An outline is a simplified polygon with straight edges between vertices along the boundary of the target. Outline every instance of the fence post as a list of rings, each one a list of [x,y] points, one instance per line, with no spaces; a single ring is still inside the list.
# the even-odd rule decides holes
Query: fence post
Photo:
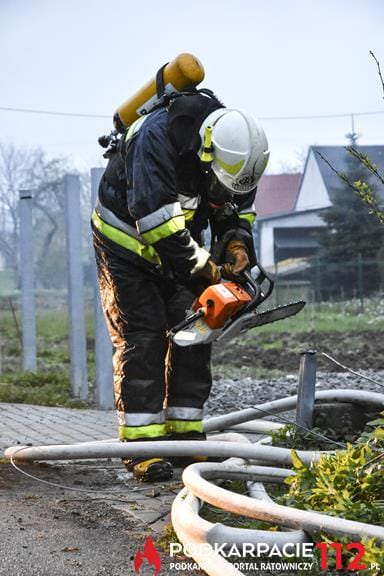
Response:
[[[275,306],[278,306],[279,304],[279,290],[278,285],[279,287],[278,274],[278,264],[276,261],[274,264],[274,279],[275,283],[274,288]]]
[[[113,380],[112,355],[112,346],[101,304],[97,276],[96,265],[93,269],[94,299],[94,316],[95,338],[95,368],[96,374],[95,389],[96,403],[99,408],[106,409],[114,407]],[[91,168],[91,191],[92,207],[96,205],[99,182],[104,169],[100,168]]]
[[[321,292],[321,279],[320,260],[318,256],[317,255],[315,262],[315,287],[316,299],[317,309],[320,310]]]
[[[296,412],[296,423],[302,426],[309,428],[313,428],[315,395],[316,371],[316,351],[312,350],[309,350],[302,353],[300,358],[299,381]]]
[[[72,391],[73,395],[82,399],[86,399],[88,394],[86,355],[85,309],[84,304],[83,281],[82,255],[81,236],[82,228],[80,194],[80,181],[78,175],[68,174],[64,177],[65,187],[65,206],[67,261],[68,271],[68,286],[70,326],[70,351]]]
[[[20,261],[22,308],[22,331],[23,353],[23,369],[26,371],[35,372],[37,368],[36,355],[36,331],[35,308],[34,279],[33,256],[33,235],[32,216],[33,196],[32,191],[26,190],[19,190],[19,197],[20,238]]]
[[[362,257],[361,253],[358,253],[358,260],[357,258],[358,266],[358,291],[360,303],[360,308],[359,312],[363,312],[364,310],[364,299],[363,278],[363,264]]]

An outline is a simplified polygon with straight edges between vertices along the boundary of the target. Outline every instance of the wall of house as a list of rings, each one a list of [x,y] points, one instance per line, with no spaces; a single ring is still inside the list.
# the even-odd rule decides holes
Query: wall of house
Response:
[[[259,251],[258,258],[263,266],[268,266],[274,264],[274,237],[273,226],[268,226],[268,222],[263,222],[258,224],[259,234]]]
[[[274,228],[317,228],[325,225],[322,219],[320,210],[331,206],[332,204],[318,165],[319,159],[311,148],[309,154],[294,211],[287,215],[282,217],[272,217],[257,221],[259,237],[259,256],[261,264],[265,266],[272,266],[275,264],[274,249]]]
[[[294,210],[297,211],[317,209],[331,206],[331,202],[325,185],[313,150],[311,150],[308,159],[302,181],[299,193]]]
[[[274,255],[274,228],[313,228],[325,226],[324,222],[318,213],[314,211],[315,212],[294,213],[294,212],[284,217],[272,218],[264,220],[259,220],[257,224],[259,233],[259,257],[260,261],[263,266],[272,266],[275,264]]]

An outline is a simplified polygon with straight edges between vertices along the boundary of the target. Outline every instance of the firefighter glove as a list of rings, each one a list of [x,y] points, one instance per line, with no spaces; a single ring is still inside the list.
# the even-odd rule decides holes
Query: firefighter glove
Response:
[[[240,274],[249,267],[250,263],[246,246],[242,240],[232,240],[227,244],[225,255],[226,263],[221,268],[221,272],[223,277],[229,280],[238,280],[238,275]]]
[[[209,258],[203,268],[194,275],[207,280],[211,284],[215,284],[220,282],[221,277],[220,270],[213,260]]]

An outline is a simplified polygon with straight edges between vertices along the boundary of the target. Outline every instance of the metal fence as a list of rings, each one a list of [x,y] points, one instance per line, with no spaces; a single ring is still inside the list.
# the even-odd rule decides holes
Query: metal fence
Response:
[[[47,274],[55,274],[56,266],[65,271],[60,281],[56,277],[52,288],[47,288],[39,280],[39,269],[33,257],[33,241],[38,232],[33,226],[33,195],[28,191],[20,191],[20,218],[22,219],[20,245],[20,280],[14,269],[0,270],[0,373],[15,370],[66,370],[71,377],[73,395],[87,399],[90,385],[91,394],[99,406],[107,407],[113,404],[111,358],[112,350],[101,309],[96,282],[96,276],[90,239],[89,224],[90,207],[94,202],[101,169],[91,169],[91,197],[86,218],[80,202],[80,182],[77,176],[69,175],[64,179],[64,196],[62,222],[58,223],[63,244],[58,246],[57,256]],[[383,317],[384,260],[365,260],[358,255],[354,260],[335,264],[326,264],[318,259],[287,262],[277,265],[272,272],[275,283],[275,289],[266,307],[301,299],[308,303],[299,320],[308,328],[316,329],[315,311],[323,310],[330,314],[371,314],[374,318]],[[43,331],[46,339],[42,343],[40,335]]]
[[[271,275],[275,280],[274,300],[275,304],[280,304],[288,300],[301,299],[320,308],[323,303],[333,304],[335,308],[342,309],[346,302],[352,303],[359,312],[364,311],[367,300],[380,298],[384,291],[384,260],[370,259],[363,259],[358,255],[355,260],[335,263],[325,263],[318,259],[311,261],[304,261],[295,268],[287,269],[286,265],[276,265]]]
[[[0,371],[21,371],[52,370],[65,372],[70,377],[73,396],[84,400],[89,398],[90,387],[92,396],[100,407],[111,407],[113,403],[112,384],[112,349],[109,338],[106,333],[105,322],[99,303],[95,267],[90,239],[89,224],[91,201],[89,197],[85,214],[81,199],[82,189],[79,175],[67,174],[63,182],[63,211],[56,223],[56,232],[60,242],[55,244],[55,252],[46,250],[47,262],[50,257],[50,267],[44,266],[44,278],[39,277],[44,247],[41,231],[45,220],[33,218],[37,214],[32,190],[20,191],[19,202],[20,236],[13,264],[15,268],[0,271]],[[91,174],[92,194],[94,198],[102,169],[92,169]],[[93,366],[92,373],[88,374],[89,365]],[[83,273],[88,266],[88,274]]]

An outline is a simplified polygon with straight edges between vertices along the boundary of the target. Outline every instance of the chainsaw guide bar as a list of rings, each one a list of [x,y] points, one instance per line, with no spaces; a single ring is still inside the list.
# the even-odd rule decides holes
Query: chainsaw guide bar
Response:
[[[304,301],[294,302],[261,312],[257,312],[257,308],[271,295],[274,285],[273,281],[258,262],[255,267],[259,274],[255,277],[248,271],[243,271],[239,279],[239,283],[231,281],[224,282],[208,286],[192,305],[192,310],[188,310],[185,319],[167,333],[176,344],[183,347],[214,342],[227,341],[250,329],[287,318],[296,314],[302,310],[305,305]]]
[[[281,320],[295,315],[302,310],[305,305],[305,301],[299,301],[297,302],[291,303],[258,313],[255,311],[245,314],[231,323],[228,327],[223,330],[222,334],[217,337],[217,341],[221,341],[228,340],[250,329]]]
[[[281,320],[295,315],[303,309],[305,305],[305,301],[300,301],[291,303],[258,313],[257,311],[246,313],[219,329],[210,329],[201,317],[198,319],[186,329],[176,332],[173,336],[173,341],[180,346],[187,346],[205,343],[227,341],[250,329]]]

